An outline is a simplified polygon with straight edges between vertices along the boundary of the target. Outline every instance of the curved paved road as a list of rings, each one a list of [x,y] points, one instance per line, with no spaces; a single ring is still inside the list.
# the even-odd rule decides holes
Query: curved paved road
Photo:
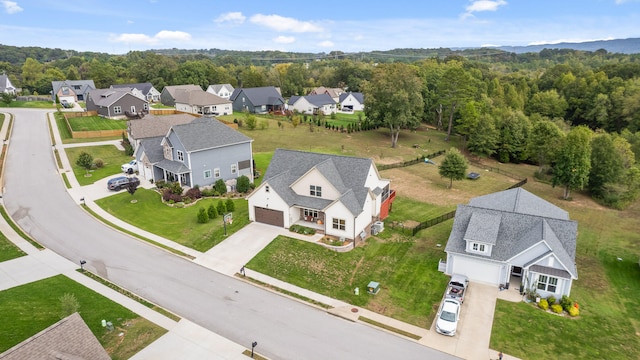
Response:
[[[22,228],[41,243],[61,255],[77,263],[82,259],[87,260],[87,268],[123,287],[237,343],[250,345],[252,341],[258,341],[261,353],[274,359],[456,359],[449,355],[370,327],[334,317],[314,308],[253,286],[203,267],[115,231],[96,221],[76,205],[67,193],[55,165],[45,111],[26,109],[12,109],[15,118],[5,170],[3,195],[7,211]]]

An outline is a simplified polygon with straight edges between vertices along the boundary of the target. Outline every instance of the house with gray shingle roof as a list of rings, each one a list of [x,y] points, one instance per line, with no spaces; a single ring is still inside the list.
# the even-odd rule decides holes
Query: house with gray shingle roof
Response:
[[[141,174],[148,180],[157,181],[178,181],[182,187],[207,186],[214,184],[219,178],[228,183],[243,175],[253,181],[252,139],[212,117],[200,117],[188,123],[172,125],[164,136],[143,138],[135,154],[136,159],[142,166]]]
[[[66,359],[80,360],[84,359],[99,360],[107,360],[112,359],[88,327],[80,315],[76,312],[45,329],[35,335],[0,354],[0,358],[4,360],[21,360],[25,359],[34,360],[43,360]]]
[[[322,86],[316,88],[309,93],[309,95],[323,94],[327,94],[328,95],[337,103],[339,100],[340,95],[345,92],[344,89],[340,88],[329,88]]]
[[[164,137],[172,126],[189,123],[196,119],[196,116],[189,114],[154,115],[150,114],[141,119],[133,119],[128,121],[127,132],[129,141],[135,150],[142,139],[157,137]]]
[[[86,107],[88,111],[96,111],[101,116],[113,119],[122,119],[127,118],[142,117],[144,113],[148,112],[149,106],[146,100],[134,95],[129,88],[115,88],[111,89],[97,89],[89,91],[86,101]]]
[[[284,111],[285,101],[276,87],[270,86],[265,87],[247,88],[236,88],[229,99],[233,102],[233,111],[240,112],[247,111],[250,113],[260,114],[281,112]]]
[[[165,86],[161,93],[160,98],[162,104],[169,106],[175,106],[175,94],[177,90],[185,90],[189,91],[194,90],[203,90],[199,85],[191,84],[187,85],[179,85]]]
[[[176,110],[192,114],[209,115],[217,116],[220,115],[229,115],[233,114],[232,102],[229,100],[199,89],[193,90],[177,89],[174,94],[174,97]]]
[[[66,100],[71,103],[74,103],[80,101],[86,101],[88,97],[88,93],[96,88],[93,80],[66,80],[62,81],[52,81],[52,99],[54,102],[59,101]]]
[[[216,84],[214,85],[209,85],[206,91],[210,93],[218,96],[225,99],[229,99],[235,89],[231,84]]]
[[[4,71],[3,72],[0,76],[0,93],[5,93],[13,95],[16,95],[16,89],[12,84],[10,80]]]
[[[328,94],[324,93],[323,94],[300,96],[292,96],[288,102],[288,110],[294,110],[300,113],[315,115],[321,113],[325,115],[330,115],[337,112],[337,104]]]
[[[159,102],[161,94],[151,83],[148,82],[144,83],[122,84],[111,85],[111,88],[127,88],[136,89],[139,94],[145,99],[149,102]]]
[[[381,178],[372,159],[281,149],[276,149],[261,184],[248,196],[250,220],[287,228],[295,224],[313,228],[318,232],[335,237],[358,241],[365,238],[370,232],[371,224],[387,217],[396,193],[390,189],[390,180]]]
[[[341,110],[347,112],[360,111],[364,111],[364,95],[359,92],[346,92],[341,94],[340,94],[338,102]]]
[[[535,290],[541,297],[570,295],[572,281],[578,279],[575,261],[577,232],[577,223],[570,219],[566,211],[536,196],[521,188],[516,188],[471,199],[468,205],[458,205],[452,230],[445,251],[447,255],[445,274],[464,274],[471,280],[489,284],[507,286],[511,284],[521,285],[520,290]]]

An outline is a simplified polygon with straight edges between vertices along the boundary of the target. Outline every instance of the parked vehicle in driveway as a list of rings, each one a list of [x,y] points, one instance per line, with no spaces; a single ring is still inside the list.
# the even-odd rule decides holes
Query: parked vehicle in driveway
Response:
[[[467,276],[459,274],[453,274],[448,285],[446,290],[445,297],[456,300],[463,304],[464,298],[467,290],[469,281]]]
[[[110,179],[107,183],[107,188],[110,190],[118,191],[124,188],[131,182],[136,184],[137,187],[140,183],[140,180],[136,177],[131,177],[122,176]]]
[[[131,160],[131,161],[121,166],[121,170],[125,173],[129,174],[133,174],[133,173],[138,171],[138,164],[136,160]]]
[[[437,316],[436,325],[436,331],[441,334],[449,336],[453,336],[456,334],[458,321],[459,321],[461,304],[457,300],[445,298],[442,303]]]

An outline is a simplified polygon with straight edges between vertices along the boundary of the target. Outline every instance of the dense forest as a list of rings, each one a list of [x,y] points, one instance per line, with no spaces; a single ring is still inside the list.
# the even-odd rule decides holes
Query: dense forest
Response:
[[[158,50],[114,55],[28,47],[0,46],[0,72],[4,71],[23,94],[50,94],[52,80],[93,79],[98,89],[121,83],[151,82],[159,91],[168,85],[199,84],[204,90],[211,84],[228,83],[236,87],[278,86],[285,98],[306,93],[316,86],[337,87],[365,94],[366,118],[392,130],[396,139],[402,129],[416,129],[423,123],[435,126],[463,139],[464,151],[473,156],[491,156],[502,162],[530,162],[541,166],[537,175],[565,188],[565,198],[575,189],[587,189],[597,199],[608,206],[623,207],[636,200],[640,192],[640,169],[635,160],[640,154],[640,54],[610,53],[603,49],[588,51],[565,49],[545,49],[539,52],[518,54],[495,49],[407,49],[351,54],[336,52],[318,54],[269,51],[245,52],[213,49],[205,50]]]

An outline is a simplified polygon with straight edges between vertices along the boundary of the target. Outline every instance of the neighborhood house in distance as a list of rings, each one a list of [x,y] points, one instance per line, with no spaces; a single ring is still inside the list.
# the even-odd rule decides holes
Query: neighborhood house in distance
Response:
[[[390,189],[390,180],[381,178],[372,159],[280,149],[276,149],[261,184],[248,196],[249,214],[250,220],[287,228],[295,224],[305,226],[327,235],[356,242],[365,238],[371,233],[372,224],[387,217],[395,197],[395,191]]]
[[[543,298],[550,296],[559,298],[563,295],[569,296],[573,280],[577,279],[577,271],[575,262],[577,229],[577,223],[569,219],[568,212],[536,196],[521,188],[516,188],[470,199],[469,205],[458,205],[453,226],[445,251],[447,255],[445,274],[464,274],[471,280],[489,284],[507,286],[511,282],[520,287],[521,291],[535,291]]]

